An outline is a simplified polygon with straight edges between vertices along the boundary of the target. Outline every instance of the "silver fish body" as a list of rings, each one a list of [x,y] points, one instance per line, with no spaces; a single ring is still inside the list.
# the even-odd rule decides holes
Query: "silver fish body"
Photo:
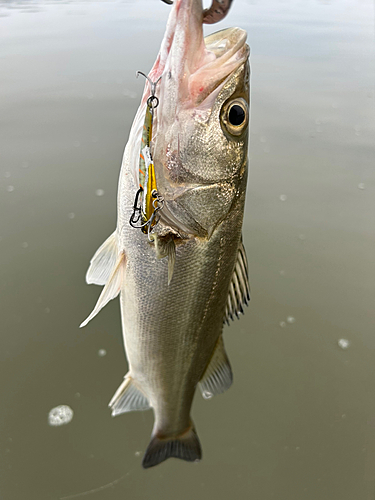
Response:
[[[129,370],[110,403],[114,415],[133,410],[153,409],[155,420],[152,438],[143,461],[143,467],[153,466],[172,456],[192,461],[201,458],[201,449],[190,415],[193,398],[198,384],[205,398],[225,391],[232,383],[232,373],[222,340],[223,322],[238,314],[249,298],[246,258],[241,239],[246,187],[249,109],[249,83],[248,48],[245,42],[246,34],[237,28],[222,31],[203,39],[201,21],[202,6],[200,0],[182,0],[174,7],[158,58],[150,75],[153,80],[162,75],[157,95],[161,104],[156,108],[152,150],[154,158],[158,191],[164,199],[160,220],[149,236],[129,225],[137,186],[137,164],[145,105],[149,89],[147,83],[143,100],[134,122],[125,152],[119,183],[117,229],[92,258],[86,282],[105,285],[97,304],[85,324],[110,300],[120,293],[122,325]]]

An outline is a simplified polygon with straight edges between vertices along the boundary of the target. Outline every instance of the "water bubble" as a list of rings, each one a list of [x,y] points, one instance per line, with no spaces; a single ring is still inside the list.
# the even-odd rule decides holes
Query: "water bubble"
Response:
[[[141,453],[140,451],[136,451],[135,454],[136,457],[138,457],[142,454]]]
[[[306,240],[306,236],[303,234],[301,234],[297,237],[301,240]]]
[[[287,318],[287,322],[291,324],[293,324],[295,322],[295,318],[291,316],[288,316]]]
[[[203,391],[202,395],[204,399],[210,399],[214,396],[213,395],[210,391],[204,390],[206,391]]]
[[[344,350],[348,348],[350,345],[350,341],[346,339],[342,339],[344,338],[340,339],[339,338],[338,343],[339,347]]]
[[[286,325],[285,321],[281,321],[279,324],[280,327],[283,328],[286,326]]]
[[[10,178],[11,177],[11,173],[9,171],[5,171],[7,172],[4,172],[4,177],[6,178]]]
[[[365,188],[365,184],[363,183],[359,183],[358,186],[359,189],[364,190]]]
[[[300,449],[300,447],[298,445],[296,448],[296,451],[299,451]]]
[[[99,357],[103,357],[106,356],[107,352],[105,349],[99,349],[98,351],[98,355]]]
[[[50,308],[46,307],[48,308],[45,308],[45,313],[48,314],[50,313]]]
[[[13,192],[15,188],[13,187],[15,186],[10,185],[6,187],[6,190],[9,192]]]
[[[281,194],[279,198],[281,202],[282,200],[283,202],[287,200],[287,196],[285,194],[282,194],[282,196]]]
[[[103,189],[97,189],[95,192],[96,196],[100,197],[104,195],[104,193],[105,193]]]
[[[73,416],[73,410],[69,406],[65,405],[60,405],[50,410],[48,417],[48,422],[50,426],[59,426],[67,424],[72,420]]]
[[[68,215],[69,219],[74,219],[75,217],[75,213],[71,212],[73,213],[69,213]]]
[[[81,397],[81,394],[78,392],[75,393],[75,398],[78,399]]]
[[[28,248],[29,244],[26,242],[24,242],[20,245],[24,248]]]
[[[342,414],[341,417],[343,419],[347,418],[346,417],[346,414]]]
[[[282,276],[285,276],[286,275],[286,271],[284,270],[280,270],[279,274]]]

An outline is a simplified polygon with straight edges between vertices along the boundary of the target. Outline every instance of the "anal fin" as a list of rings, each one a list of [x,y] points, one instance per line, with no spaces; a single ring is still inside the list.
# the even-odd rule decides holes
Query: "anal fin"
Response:
[[[136,386],[133,379],[129,376],[125,376],[124,380],[117,390],[110,402],[109,406],[112,410],[112,417],[122,413],[139,410],[146,410],[150,408],[149,402],[145,395]]]
[[[199,384],[202,395],[205,399],[209,399],[214,396],[223,393],[231,386],[233,379],[232,371],[230,365],[226,352],[225,352],[223,340],[221,335],[218,340],[211,359]]]

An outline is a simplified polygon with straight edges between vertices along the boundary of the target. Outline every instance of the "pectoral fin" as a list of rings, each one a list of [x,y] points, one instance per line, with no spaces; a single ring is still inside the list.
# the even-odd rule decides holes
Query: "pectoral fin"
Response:
[[[116,261],[118,254],[117,240],[116,231],[99,247],[90,262],[90,265],[86,275],[86,282],[89,284],[105,285],[108,281]]]
[[[150,408],[149,402],[145,395],[136,386],[133,379],[129,376],[125,376],[124,380],[117,390],[110,402],[109,406],[112,410],[112,417],[123,413],[138,410],[146,410]]]
[[[123,277],[126,261],[125,253],[123,251],[118,257],[116,264],[113,269],[108,281],[103,289],[101,294],[93,310],[86,320],[79,326],[81,327],[86,326],[91,319],[96,316],[101,309],[111,300],[115,298],[119,294]]]
[[[158,259],[161,259],[168,256],[168,286],[172,280],[176,256],[176,247],[173,236],[169,235],[165,237],[160,237],[156,234],[152,236],[152,241],[154,241],[156,255]]]
[[[237,259],[231,281],[229,291],[224,319],[229,325],[229,319],[233,320],[235,315],[238,319],[240,313],[244,314],[244,306],[247,305],[250,299],[250,289],[248,275],[248,267],[246,253],[242,241],[241,241],[238,252]]]
[[[209,364],[205,371],[203,376],[199,383],[200,389],[204,398],[209,399],[214,396],[223,393],[231,386],[233,379],[232,371],[230,365],[227,355],[225,351],[222,336],[220,336],[218,340],[213,354]]]

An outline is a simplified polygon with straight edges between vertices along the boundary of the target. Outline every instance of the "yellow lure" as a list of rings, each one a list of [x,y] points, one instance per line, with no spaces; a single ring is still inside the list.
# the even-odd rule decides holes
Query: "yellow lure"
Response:
[[[153,204],[154,200],[153,193],[157,190],[154,164],[151,154],[150,145],[152,137],[153,107],[152,102],[148,102],[147,105],[146,113],[141,142],[141,148],[139,160],[139,184],[142,189],[142,225],[150,219],[155,209]],[[148,232],[147,225],[141,229],[146,233]],[[154,225],[156,221],[152,221],[151,226]]]

